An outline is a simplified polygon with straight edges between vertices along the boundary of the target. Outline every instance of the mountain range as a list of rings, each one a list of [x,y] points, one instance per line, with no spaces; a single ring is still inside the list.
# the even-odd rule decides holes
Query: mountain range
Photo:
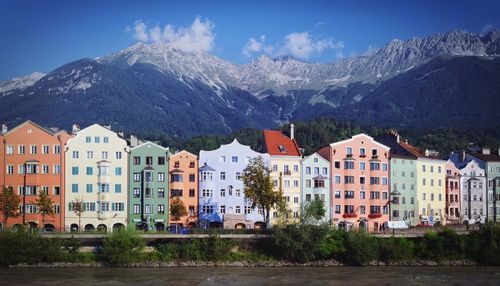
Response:
[[[309,63],[289,57],[271,58],[263,55],[244,65],[236,65],[208,53],[200,52],[184,52],[164,43],[139,43],[117,52],[94,59],[81,59],[62,66],[46,74],[36,73],[24,77],[0,82],[0,121],[12,126],[29,118],[46,126],[66,128],[74,122],[84,126],[97,122],[111,124],[115,130],[139,133],[150,132],[165,132],[174,136],[189,136],[197,134],[223,134],[246,127],[269,128],[294,120],[309,120],[319,116],[333,117],[338,119],[398,128],[433,127],[497,127],[500,123],[500,114],[497,109],[500,104],[500,30],[494,30],[485,35],[458,31],[407,40],[392,40],[381,48],[364,55],[349,58],[330,63]]]

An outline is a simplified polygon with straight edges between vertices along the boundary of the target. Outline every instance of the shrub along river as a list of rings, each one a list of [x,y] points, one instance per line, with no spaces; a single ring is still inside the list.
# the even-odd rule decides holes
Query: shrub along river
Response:
[[[482,267],[470,266],[468,267],[316,267],[262,267],[258,268],[244,267],[205,267],[161,268],[157,269],[149,268],[0,268],[1,285],[69,285],[73,286],[84,285],[213,285],[339,285],[466,285],[500,285],[500,267]]]

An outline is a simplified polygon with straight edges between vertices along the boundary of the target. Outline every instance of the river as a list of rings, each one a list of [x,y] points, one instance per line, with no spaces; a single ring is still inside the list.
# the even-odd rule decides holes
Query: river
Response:
[[[226,267],[202,267],[192,268],[184,267],[182,268],[14,268],[8,269],[0,267],[0,285],[49,285],[53,286],[62,285],[66,286],[91,285],[155,285],[250,285],[294,285],[306,286],[315,285],[414,285],[500,285],[500,267],[343,267],[329,268],[317,267],[246,268]]]

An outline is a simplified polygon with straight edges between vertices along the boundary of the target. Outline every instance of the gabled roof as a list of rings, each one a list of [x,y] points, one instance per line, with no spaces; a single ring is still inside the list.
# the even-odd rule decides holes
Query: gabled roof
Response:
[[[27,120],[22,123],[2,134],[5,137],[26,125],[30,124],[43,131],[53,136],[58,134],[61,133],[68,133],[64,130],[59,130],[55,131],[49,128],[42,127],[42,126],[30,120]]]
[[[372,137],[364,133],[360,133],[360,134],[355,135],[350,138],[340,141],[339,141],[329,144],[332,147],[342,144],[350,142],[356,140],[357,138],[364,137],[371,141],[376,145],[380,146],[380,147],[388,150],[391,148],[379,142],[378,142]]]
[[[269,130],[264,130],[264,142],[265,150],[269,155],[274,156],[302,156],[302,154],[295,139],[292,139],[284,135],[281,131]]]
[[[391,157],[397,158],[412,159],[416,159],[417,157],[411,152],[405,148],[398,142],[396,137],[391,135],[386,135],[378,137],[375,140],[391,148],[390,151]]]
[[[199,168],[199,171],[204,172],[216,172],[214,171],[216,170],[211,167],[205,162],[203,166]]]
[[[400,145],[414,156],[418,158],[424,158],[435,159],[439,160],[442,158],[438,158],[440,157],[430,155],[426,156],[425,151],[408,143],[399,141],[401,142],[399,142]]]
[[[147,145],[153,145],[153,146],[158,148],[163,149],[167,152],[169,151],[169,148],[168,147],[164,147],[153,142],[149,141],[146,141],[141,144],[130,149],[131,150],[137,149],[138,148],[143,147]]]
[[[182,151],[179,151],[171,155],[170,158],[174,157],[175,158],[177,156],[184,154],[190,155],[195,157],[196,160],[198,157],[198,156],[185,150],[180,150]]]
[[[497,153],[493,153],[493,152],[488,155],[487,154],[483,154],[479,152],[466,151],[469,155],[473,156],[483,161],[488,162],[500,162],[500,154],[499,156],[497,151]],[[491,151],[493,151],[492,149]]]

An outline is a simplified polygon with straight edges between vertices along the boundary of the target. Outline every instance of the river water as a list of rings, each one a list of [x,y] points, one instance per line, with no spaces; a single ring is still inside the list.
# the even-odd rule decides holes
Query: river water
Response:
[[[283,285],[298,285],[302,286],[317,285],[390,285],[404,286],[413,285],[500,285],[500,267],[338,267],[334,268],[314,267],[249,268],[223,267],[202,267],[190,268],[184,267],[182,268],[24,268],[0,269],[0,285],[62,285],[66,286],[91,285],[152,285],[156,286],[163,285]]]

